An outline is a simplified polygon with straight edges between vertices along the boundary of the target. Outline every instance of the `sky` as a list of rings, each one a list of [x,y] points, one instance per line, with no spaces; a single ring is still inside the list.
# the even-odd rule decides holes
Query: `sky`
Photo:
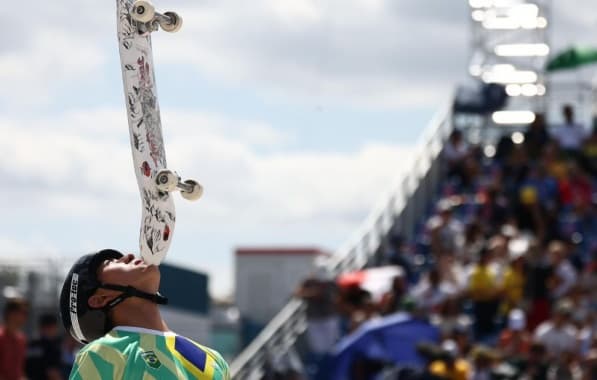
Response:
[[[465,1],[427,0],[154,0],[158,9],[178,11],[185,23],[178,34],[154,33],[153,48],[166,151],[170,168],[203,184],[206,193],[198,203],[188,203],[176,195],[177,225],[167,260],[209,273],[212,294],[221,298],[234,291],[234,248],[242,246],[317,246],[332,251],[339,247],[367,214],[376,200],[405,169],[415,142],[435,111],[449,98],[454,85],[466,77],[470,15]],[[114,1],[76,1],[56,0],[50,2],[6,3],[0,10],[0,141],[0,208],[4,216],[0,225],[0,257],[61,256],[67,261],[85,253],[108,247],[136,253],[141,204],[133,171],[118,54]],[[556,48],[576,42],[597,44],[597,14],[592,0],[555,1],[552,37]]]

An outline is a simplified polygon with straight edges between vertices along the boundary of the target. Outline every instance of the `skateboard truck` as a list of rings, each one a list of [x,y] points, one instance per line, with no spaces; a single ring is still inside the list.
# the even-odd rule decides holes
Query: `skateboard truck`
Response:
[[[140,23],[139,27],[139,31],[143,33],[147,32],[156,31],[158,30],[158,26],[163,30],[167,32],[177,32],[182,27],[182,18],[174,12],[165,12],[162,14],[155,11],[155,8],[151,2],[147,0],[136,0],[133,5],[131,16],[134,20]]]
[[[197,181],[188,179],[183,182],[180,177],[176,172],[167,169],[163,169],[157,172],[155,179],[157,189],[163,192],[172,192],[178,190],[180,191],[183,198],[193,201],[199,199],[203,193],[203,188]]]

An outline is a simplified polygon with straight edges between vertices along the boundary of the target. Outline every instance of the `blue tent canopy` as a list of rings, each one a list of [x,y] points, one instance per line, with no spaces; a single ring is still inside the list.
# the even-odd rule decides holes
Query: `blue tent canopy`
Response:
[[[330,372],[326,378],[333,380],[346,380],[350,378],[351,367],[356,359],[366,359],[421,368],[425,363],[423,358],[417,354],[416,345],[422,342],[439,342],[439,330],[427,322],[412,318],[409,314],[400,313],[388,317],[372,320],[365,323],[355,332],[341,340],[335,347],[329,364]]]

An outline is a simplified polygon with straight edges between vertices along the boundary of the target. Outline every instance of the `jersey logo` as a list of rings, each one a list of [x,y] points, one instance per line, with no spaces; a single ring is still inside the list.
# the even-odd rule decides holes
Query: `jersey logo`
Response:
[[[142,357],[148,366],[155,369],[159,368],[161,365],[161,363],[158,358],[156,354],[152,351],[146,351],[141,354]]]

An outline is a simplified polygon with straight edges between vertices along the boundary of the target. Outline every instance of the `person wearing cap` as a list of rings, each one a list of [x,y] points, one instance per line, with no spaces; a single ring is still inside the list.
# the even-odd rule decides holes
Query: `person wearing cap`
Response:
[[[157,266],[148,265],[130,254],[126,255],[114,250],[103,250],[96,253],[83,256],[73,265],[64,282],[60,297],[60,311],[64,326],[76,340],[86,345],[78,352],[70,377],[73,380],[108,379],[189,379],[229,380],[228,365],[217,352],[171,331],[161,317],[158,305],[167,303],[167,299],[159,293],[160,273]]]
[[[498,346],[502,352],[509,358],[514,358],[523,357],[527,355],[530,349],[531,341],[531,337],[526,330],[526,317],[524,312],[519,309],[512,309],[509,314],[507,327],[501,333],[499,337]]]

